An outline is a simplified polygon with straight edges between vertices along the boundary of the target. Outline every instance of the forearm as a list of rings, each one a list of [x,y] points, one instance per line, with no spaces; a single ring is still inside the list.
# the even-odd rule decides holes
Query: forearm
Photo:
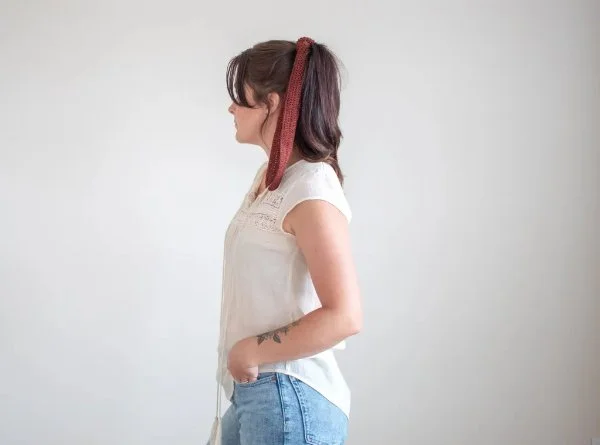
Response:
[[[359,323],[354,317],[343,311],[326,308],[319,308],[287,326],[256,336],[255,341],[256,365],[263,365],[283,361],[299,359],[317,354],[326,350],[348,337],[358,332],[360,328]]]

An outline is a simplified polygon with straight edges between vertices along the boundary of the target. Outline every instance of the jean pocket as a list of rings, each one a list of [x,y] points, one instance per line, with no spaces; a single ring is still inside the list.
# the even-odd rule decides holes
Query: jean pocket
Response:
[[[275,382],[276,376],[274,372],[268,372],[264,373],[260,373],[255,381],[247,383],[241,383],[235,382],[235,386],[238,388],[249,388],[261,385],[266,383]]]
[[[338,407],[332,403],[316,390],[296,378],[290,376],[290,380],[297,396],[301,412],[304,429],[305,441],[311,445],[343,445],[347,437],[348,419],[344,412]]]

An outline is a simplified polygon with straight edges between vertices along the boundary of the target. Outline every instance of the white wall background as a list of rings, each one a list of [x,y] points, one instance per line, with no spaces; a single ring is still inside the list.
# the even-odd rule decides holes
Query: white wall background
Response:
[[[242,2],[1,0],[0,5],[0,445],[109,444],[204,444],[213,415],[215,358],[223,233],[263,156],[258,148],[235,145],[223,75],[228,58],[259,40],[309,35],[332,46],[346,65],[342,123],[346,138],[340,155],[347,177],[347,192],[355,213],[352,235],[364,296],[366,327],[338,357],[355,392],[349,444],[472,445],[581,445],[600,435],[600,11],[599,1],[369,1]]]

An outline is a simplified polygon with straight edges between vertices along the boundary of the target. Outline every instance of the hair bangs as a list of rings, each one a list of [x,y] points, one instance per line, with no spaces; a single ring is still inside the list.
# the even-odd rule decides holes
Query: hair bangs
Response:
[[[250,56],[249,51],[251,50],[247,50],[231,59],[228,65],[226,75],[226,81],[228,93],[232,101],[239,106],[250,107],[251,106],[247,99],[245,85],[247,84],[248,70],[248,65]]]

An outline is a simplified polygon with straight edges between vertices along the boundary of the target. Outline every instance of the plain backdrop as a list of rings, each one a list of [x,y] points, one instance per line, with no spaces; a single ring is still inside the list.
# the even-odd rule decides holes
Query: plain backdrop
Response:
[[[346,192],[354,212],[351,234],[364,299],[365,329],[337,355],[354,393],[348,444],[475,445],[587,445],[600,431],[600,7],[599,1],[266,1],[0,1],[0,445],[180,445],[205,443],[214,414],[216,355],[223,233],[264,156],[258,147],[237,145],[224,82],[227,60],[253,43],[274,38],[293,39],[306,35],[329,45],[344,63],[341,164],[346,174]]]

